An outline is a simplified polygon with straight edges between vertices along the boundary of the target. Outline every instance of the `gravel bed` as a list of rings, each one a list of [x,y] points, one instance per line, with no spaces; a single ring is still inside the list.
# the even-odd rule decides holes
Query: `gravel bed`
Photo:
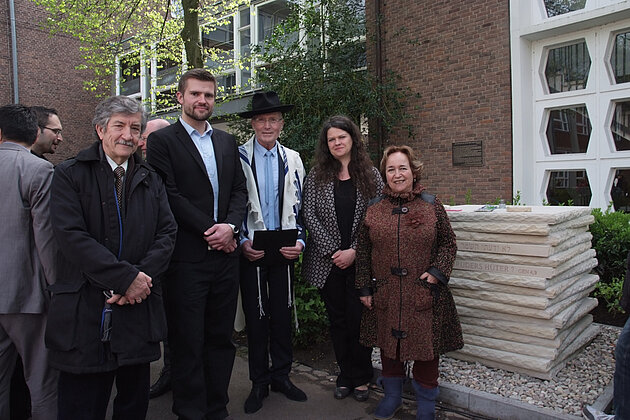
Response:
[[[440,363],[440,381],[461,385],[473,389],[518,400],[540,407],[581,417],[581,408],[583,404],[592,404],[612,380],[614,372],[614,350],[621,328],[601,325],[600,332],[592,342],[575,358],[568,362],[554,380],[543,380],[526,375],[484,366],[479,363],[468,362],[442,356]],[[372,358],[375,367],[381,368],[379,348],[374,350]]]

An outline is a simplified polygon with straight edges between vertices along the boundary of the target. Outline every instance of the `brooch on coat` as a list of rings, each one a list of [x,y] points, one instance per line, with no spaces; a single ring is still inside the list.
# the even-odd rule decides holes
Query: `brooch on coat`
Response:
[[[413,214],[409,214],[406,219],[405,224],[410,227],[414,229],[419,227],[419,226],[425,222],[423,213],[415,213]]]

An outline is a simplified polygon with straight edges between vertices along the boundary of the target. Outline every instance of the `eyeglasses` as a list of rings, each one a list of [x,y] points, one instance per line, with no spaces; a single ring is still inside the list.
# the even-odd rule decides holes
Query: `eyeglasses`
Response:
[[[55,129],[45,126],[41,128],[43,129],[47,129],[53,132],[56,136],[60,136],[62,133],[62,129]]]
[[[254,117],[253,122],[258,125],[264,125],[268,123],[273,126],[275,126],[284,120],[281,118],[267,118],[269,119],[261,118],[255,118]]]

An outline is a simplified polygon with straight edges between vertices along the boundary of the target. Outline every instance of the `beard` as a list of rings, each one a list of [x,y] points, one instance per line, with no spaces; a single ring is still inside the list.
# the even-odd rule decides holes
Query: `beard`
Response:
[[[188,106],[183,109],[183,112],[189,117],[197,121],[205,121],[212,115],[213,109],[212,107],[205,109],[200,108],[195,110],[194,106]]]

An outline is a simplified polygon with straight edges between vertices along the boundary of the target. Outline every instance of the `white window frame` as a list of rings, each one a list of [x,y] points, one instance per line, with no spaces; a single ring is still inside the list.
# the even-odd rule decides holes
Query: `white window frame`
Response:
[[[614,84],[609,61],[615,34],[630,28],[630,2],[621,0],[588,0],[584,9],[548,18],[543,0],[510,0],[513,145],[513,193],[520,191],[523,202],[533,205],[541,205],[546,198],[546,190],[551,171],[586,170],[592,194],[590,206],[604,208],[611,202],[610,192],[616,169],[630,168],[630,151],[617,152],[614,148],[610,127],[614,111],[614,102],[630,98],[630,83]],[[546,52],[551,48],[572,43],[581,39],[585,39],[591,60],[591,65],[585,89],[573,91],[548,94],[544,74]],[[549,110],[575,106],[586,105],[591,125],[591,135],[586,153],[550,155],[546,137],[546,130]]]

